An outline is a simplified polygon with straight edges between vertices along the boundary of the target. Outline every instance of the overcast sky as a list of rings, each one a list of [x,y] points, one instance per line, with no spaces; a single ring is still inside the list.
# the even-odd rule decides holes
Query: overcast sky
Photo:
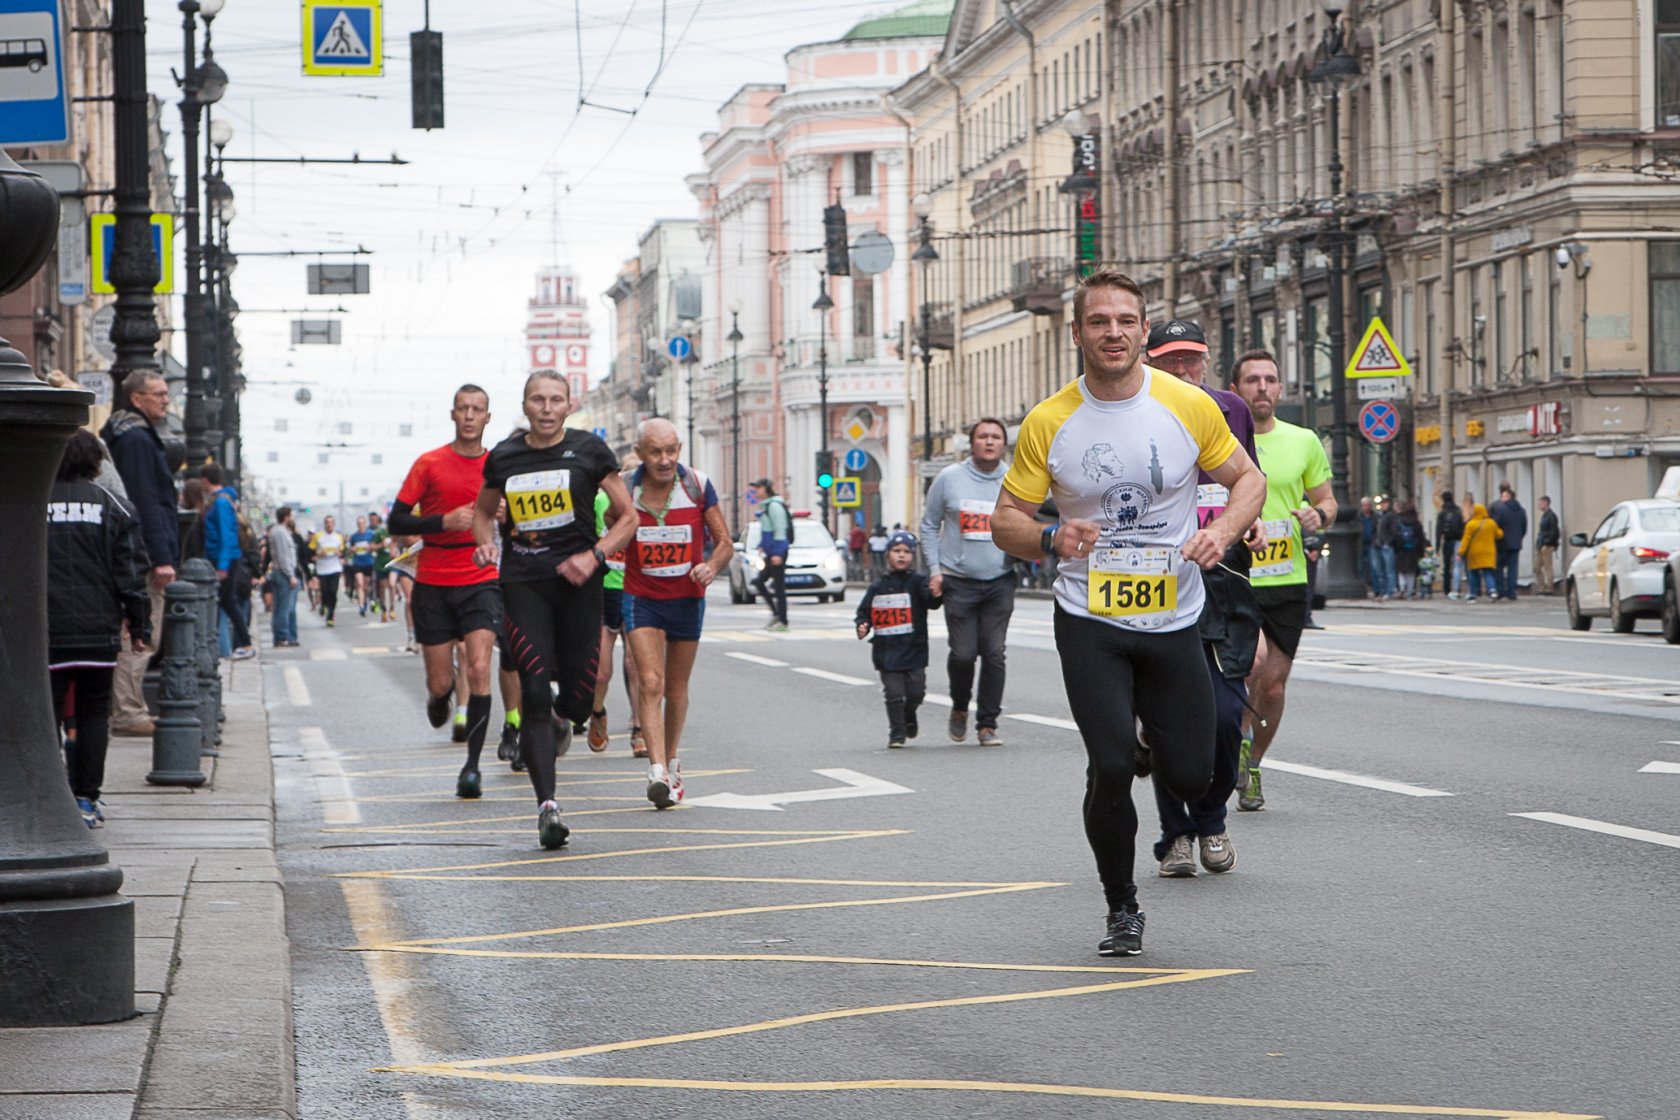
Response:
[[[275,0],[230,0],[213,25],[215,57],[229,75],[229,91],[213,112],[237,130],[227,156],[406,159],[407,166],[227,165],[238,214],[231,226],[245,370],[244,426],[248,472],[295,501],[344,482],[351,500],[393,492],[414,453],[448,440],[448,394],[463,380],[482,382],[492,393],[492,438],[503,436],[517,413],[525,307],[537,269],[557,257],[578,269],[592,308],[592,372],[604,376],[611,351],[611,318],[599,297],[654,219],[696,214],[682,177],[701,168],[698,136],[716,125],[716,109],[743,82],[783,80],[785,52],[799,44],[836,39],[859,20],[904,6],[872,0],[506,0],[490,3],[436,0],[430,25],[444,35],[446,128],[428,133],[410,128],[408,34],[423,27],[423,0],[385,0],[383,78],[304,77],[299,5]],[[174,0],[147,0],[150,88],[170,103],[165,119],[174,166],[180,172],[178,97],[169,71],[181,67],[181,17]],[[340,250],[361,246],[374,252],[359,259],[371,265],[371,295],[307,297],[306,257],[258,257],[257,252]],[[290,346],[290,321],[303,310],[343,320],[343,346]],[[299,387],[311,391],[309,406],[293,402]]]

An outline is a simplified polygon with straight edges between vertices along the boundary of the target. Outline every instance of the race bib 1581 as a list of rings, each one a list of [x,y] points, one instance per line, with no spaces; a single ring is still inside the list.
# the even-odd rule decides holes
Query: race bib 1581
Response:
[[[1170,614],[1176,611],[1178,578],[1173,560],[1173,550],[1161,548],[1111,548],[1095,550],[1089,564],[1087,609],[1093,616],[1134,618]]]

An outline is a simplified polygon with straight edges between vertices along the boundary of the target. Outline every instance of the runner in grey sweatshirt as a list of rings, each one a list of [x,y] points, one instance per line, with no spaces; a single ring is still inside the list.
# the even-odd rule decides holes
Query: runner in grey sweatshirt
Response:
[[[997,730],[1005,679],[1005,638],[1014,603],[1015,582],[1009,557],[992,543],[990,521],[1006,469],[1002,459],[1008,443],[1003,422],[989,418],[977,421],[969,431],[971,457],[942,470],[929,489],[920,526],[933,594],[944,596],[949,645],[948,682],[953,705],[948,732],[954,742],[966,739],[969,701],[974,695],[975,662],[981,662],[975,724],[978,741],[984,746],[1002,745]]]

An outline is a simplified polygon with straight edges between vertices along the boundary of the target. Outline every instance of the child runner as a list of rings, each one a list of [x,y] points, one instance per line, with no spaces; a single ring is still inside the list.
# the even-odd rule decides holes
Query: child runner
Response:
[[[928,576],[911,571],[919,542],[908,530],[892,534],[885,553],[885,572],[870,585],[856,612],[857,634],[861,641],[873,630],[872,661],[882,680],[889,726],[889,749],[899,749],[918,735],[917,709],[925,697],[928,656],[927,614],[942,605],[942,599],[931,591]]]

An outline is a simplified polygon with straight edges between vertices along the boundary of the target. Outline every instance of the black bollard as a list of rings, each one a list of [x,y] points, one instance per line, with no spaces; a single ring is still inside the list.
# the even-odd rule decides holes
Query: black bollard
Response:
[[[219,611],[215,570],[206,559],[194,558],[182,565],[179,572],[180,578],[190,582],[198,592],[195,602],[198,620],[196,657],[199,697],[198,717],[201,730],[201,756],[218,757],[217,749],[220,706],[220,686],[217,626]]]
[[[150,785],[199,786],[207,780],[198,763],[203,740],[198,716],[199,700],[197,617],[198,588],[179,579],[165,587],[165,604],[160,656],[159,713],[153,738],[153,767],[145,779]]]
[[[60,755],[47,666],[46,570],[47,566],[47,502],[64,445],[77,426],[86,422],[92,395],[84,391],[52,388],[37,380],[22,355],[0,339],[0,546],[4,588],[0,595],[0,671],[9,704],[0,726],[0,757],[7,774],[0,786],[0,1027],[92,1024],[134,1016],[134,922],[132,902],[116,894],[124,877],[78,814]],[[60,205],[55,191],[37,175],[22,170],[0,150],[0,294],[15,290],[37,271],[54,243]]]

